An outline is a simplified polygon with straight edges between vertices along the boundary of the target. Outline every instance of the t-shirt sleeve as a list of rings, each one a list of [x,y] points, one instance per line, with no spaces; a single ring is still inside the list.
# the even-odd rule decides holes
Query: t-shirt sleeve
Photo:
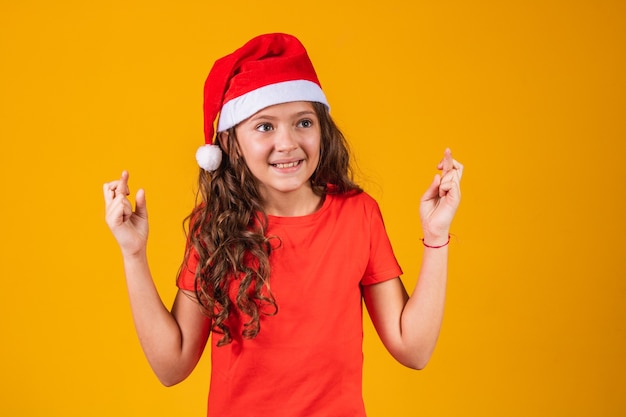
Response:
[[[370,285],[386,281],[402,275],[402,270],[393,252],[392,246],[386,231],[380,209],[376,202],[372,200],[373,206],[370,217],[370,254],[369,259],[365,273],[361,281],[361,285]]]
[[[198,265],[199,257],[197,251],[192,247],[188,247],[189,255],[187,259],[183,264],[180,270],[179,274],[177,278],[177,285],[180,289],[190,291],[195,291],[195,273]],[[190,245],[189,241],[186,245]]]

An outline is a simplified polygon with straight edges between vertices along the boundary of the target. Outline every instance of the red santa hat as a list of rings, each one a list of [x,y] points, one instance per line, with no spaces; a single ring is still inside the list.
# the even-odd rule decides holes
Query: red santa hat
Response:
[[[214,123],[219,114],[217,125],[217,132],[221,132],[235,126],[262,109],[272,105],[297,101],[319,102],[329,106],[309,57],[304,47],[298,39],[288,34],[274,33],[257,36],[232,53],[216,61],[207,78],[204,87],[204,123],[205,145],[199,148],[196,156],[199,166],[208,171],[213,171],[218,168],[221,162],[221,150],[216,145],[212,145],[215,136]]]

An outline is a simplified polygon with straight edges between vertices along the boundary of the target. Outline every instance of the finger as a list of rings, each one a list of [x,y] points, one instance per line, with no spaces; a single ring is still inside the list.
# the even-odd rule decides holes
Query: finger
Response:
[[[444,174],[442,174],[442,182],[447,181],[454,180],[460,183],[460,179],[462,175],[462,167],[456,168],[458,167],[455,167],[448,171]]]
[[[105,203],[107,205],[109,205],[112,201],[115,196],[115,194],[114,190],[111,185],[111,183],[105,183],[103,186],[103,191]]]
[[[439,188],[440,197],[446,197],[446,200],[451,201],[460,201],[460,188],[458,182],[454,181],[448,181],[446,182],[442,182]]]
[[[459,181],[454,170],[450,170],[442,179],[439,188],[439,197],[443,197],[447,195],[453,185]]]
[[[458,173],[458,177],[459,181],[461,180],[463,173],[464,168],[463,164],[459,163],[458,161],[454,160],[454,167],[455,169]]]
[[[122,214],[123,222],[125,222],[131,217],[133,213],[132,206],[129,200],[125,198],[122,201],[122,205],[123,209]]]
[[[120,179],[109,182],[104,184],[105,198],[115,198],[116,194],[121,194],[127,196],[130,194],[128,185],[128,181],[129,175],[127,171],[123,171]]]
[[[135,199],[136,208],[135,209],[135,214],[142,218],[147,219],[147,208],[145,194],[145,190],[141,189],[137,191],[137,193]]]
[[[126,198],[122,196],[118,195],[116,198],[112,199],[110,203],[106,207],[106,214],[105,218],[108,225],[112,228],[116,227],[124,223],[129,214],[128,213],[131,209],[130,204]]]
[[[453,160],[450,148],[446,148],[444,151],[444,155],[440,162],[438,163],[437,168],[437,169],[445,171],[447,171],[453,168]]]
[[[442,163],[442,174],[444,175],[449,171],[453,169],[453,161],[452,154],[450,148],[446,148],[444,152],[444,157]]]
[[[457,175],[459,180],[459,182],[462,177],[464,168],[463,164],[454,159],[452,159],[452,167],[451,171],[455,172]],[[445,169],[444,168],[443,163],[444,165],[444,161],[442,160],[439,164],[437,168],[441,170]],[[447,172],[443,172],[442,174],[444,177]]]
[[[127,196],[130,195],[130,192],[128,184],[129,175],[128,171],[124,170],[121,175],[121,178],[120,178],[117,192]]]
[[[451,184],[456,187],[460,189],[460,183],[462,175],[462,165],[461,167],[452,169],[442,177],[440,191],[440,196],[443,196],[449,189]]]

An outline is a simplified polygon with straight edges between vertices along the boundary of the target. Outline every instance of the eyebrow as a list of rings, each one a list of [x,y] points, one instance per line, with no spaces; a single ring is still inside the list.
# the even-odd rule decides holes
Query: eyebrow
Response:
[[[278,117],[271,115],[262,113],[262,109],[261,111],[258,115],[252,116],[249,120],[250,122],[254,122],[260,120],[266,119],[271,120],[276,120]],[[311,110],[302,110],[304,111],[297,112],[293,114],[293,117],[311,116],[316,116],[316,115],[315,111]]]

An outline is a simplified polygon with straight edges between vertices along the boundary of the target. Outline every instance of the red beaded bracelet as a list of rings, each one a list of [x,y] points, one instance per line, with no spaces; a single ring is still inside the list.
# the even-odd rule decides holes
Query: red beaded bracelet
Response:
[[[424,241],[424,237],[420,239],[425,247],[430,248],[436,249],[441,248],[447,246],[450,242],[450,234],[448,234],[448,238],[447,242],[441,245],[435,246],[429,245]]]

